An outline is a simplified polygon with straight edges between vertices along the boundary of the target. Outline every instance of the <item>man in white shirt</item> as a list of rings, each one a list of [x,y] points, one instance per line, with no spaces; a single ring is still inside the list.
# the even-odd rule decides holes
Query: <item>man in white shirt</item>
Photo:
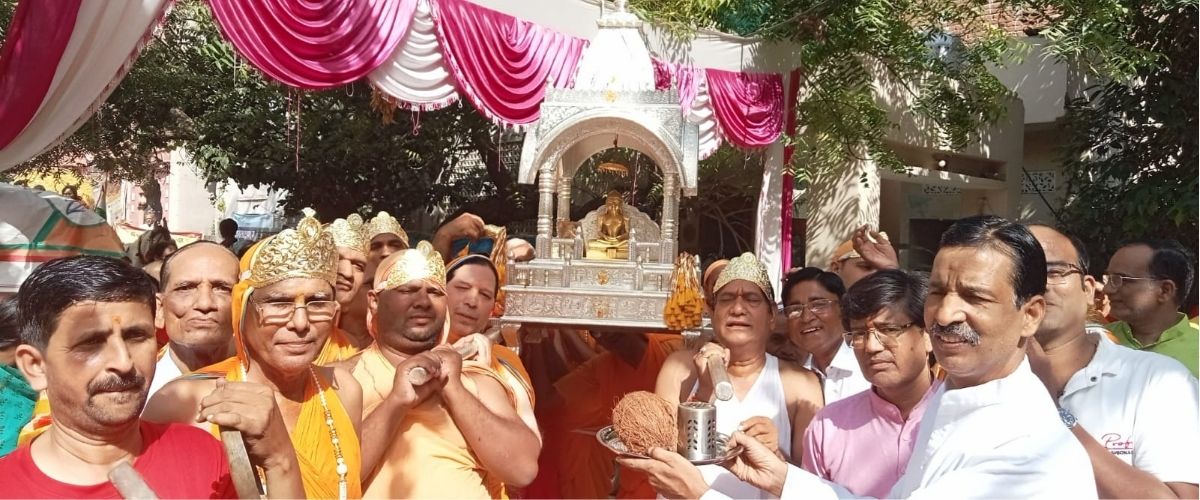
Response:
[[[1072,431],[1090,455],[1099,494],[1107,498],[1197,498],[1200,470],[1195,466],[1200,454],[1200,410],[1197,381],[1184,366],[1172,358],[1103,341],[1103,336],[1086,333],[1087,311],[1097,283],[1087,274],[1088,260],[1085,248],[1075,239],[1047,226],[1034,225],[1029,228],[1042,245],[1047,258],[1047,315],[1029,348],[1030,364],[1065,414],[1078,420]]]
[[[715,283],[713,323],[716,342],[706,344],[697,351],[686,349],[674,352],[667,358],[658,374],[655,392],[673,405],[691,400],[711,402],[716,406],[716,432],[730,434],[741,428],[768,442],[784,456],[798,458],[803,431],[821,405],[820,383],[814,374],[797,366],[782,362],[766,352],[766,345],[775,310],[773,290],[765,267],[753,254],[745,253],[729,262]],[[714,489],[736,497],[747,497],[756,494],[755,488],[740,481],[719,467],[709,466],[701,471]],[[727,400],[718,400],[707,368],[710,356],[724,359],[733,391],[732,397]]]
[[[817,374],[821,379],[825,405],[830,404],[870,388],[870,384],[864,376],[853,351],[843,340],[844,329],[839,301],[847,289],[838,275],[813,267],[807,267],[788,273],[783,286],[783,300],[789,340],[796,348],[806,353],[803,366]]]
[[[239,279],[239,261],[231,251],[218,243],[202,240],[184,246],[164,260],[161,270],[161,289],[157,296],[156,327],[164,329],[169,339],[168,344],[160,351],[155,373],[147,398],[175,378],[229,358],[235,354],[232,333],[232,289]]]
[[[887,496],[931,498],[1095,498],[1097,494],[1088,454],[1057,416],[1057,410],[1025,359],[1025,348],[1045,314],[1045,255],[1029,229],[998,217],[985,215],[962,219],[943,234],[931,275],[925,313],[935,355],[949,377],[936,388],[918,432],[917,444],[903,475]],[[732,437],[747,449],[730,467],[737,477],[777,496],[788,498],[854,498],[848,490],[787,464],[741,432]],[[655,449],[649,459],[617,459],[623,465],[648,471],[652,483],[666,496],[715,496],[689,463],[676,453]]]

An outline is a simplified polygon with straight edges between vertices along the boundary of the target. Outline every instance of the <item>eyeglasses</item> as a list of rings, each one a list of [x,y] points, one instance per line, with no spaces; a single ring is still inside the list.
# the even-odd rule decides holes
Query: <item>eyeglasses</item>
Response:
[[[822,315],[830,311],[836,301],[831,299],[817,299],[806,303],[800,303],[794,304],[784,307],[783,312],[789,318],[800,318],[803,314],[804,310],[807,309],[815,315]]]
[[[899,345],[899,341],[898,337],[916,324],[911,322],[904,325],[883,325],[875,327],[870,327],[864,330],[852,330],[844,333],[844,338],[848,346],[857,349],[861,349],[865,346],[868,333],[873,334],[875,338],[880,344],[889,349],[894,348]]]
[[[269,302],[253,304],[259,314],[262,324],[270,326],[283,326],[290,322],[296,310],[305,308],[308,321],[312,323],[321,323],[333,320],[337,310],[337,302],[329,300],[319,300],[303,302],[299,299],[293,302]]]
[[[1058,285],[1065,284],[1070,276],[1074,274],[1078,274],[1083,275],[1083,271],[1079,267],[1069,264],[1063,265],[1048,266],[1046,271],[1047,279],[1047,284],[1052,285]]]
[[[1102,277],[1104,289],[1114,291],[1119,289],[1130,280],[1137,281],[1141,280],[1150,281],[1158,281],[1162,278],[1148,277],[1139,277],[1125,276],[1117,274],[1104,274]]]

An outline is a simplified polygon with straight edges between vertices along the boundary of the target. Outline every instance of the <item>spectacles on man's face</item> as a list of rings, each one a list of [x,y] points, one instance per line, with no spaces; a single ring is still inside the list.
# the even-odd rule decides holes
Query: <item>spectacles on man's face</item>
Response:
[[[1070,264],[1058,264],[1047,266],[1047,285],[1061,285],[1066,283],[1069,279],[1071,275],[1075,274],[1084,275],[1082,269],[1077,266]]]
[[[1126,284],[1138,281],[1160,281],[1162,278],[1148,277],[1141,277],[1125,276],[1118,274],[1104,274],[1102,277],[1104,290],[1115,291],[1121,288]]]
[[[865,347],[868,334],[874,335],[875,339],[883,346],[888,349],[893,349],[899,345],[899,336],[904,333],[916,324],[911,322],[903,325],[877,325],[864,329],[847,331],[843,334],[847,345],[855,349],[862,349]]]
[[[783,311],[787,318],[792,319],[797,319],[801,317],[806,308],[815,315],[823,315],[829,312],[832,308],[836,301],[831,299],[817,299],[806,303],[796,303],[784,307]]]
[[[293,301],[285,301],[257,302],[253,304],[258,312],[262,324],[269,326],[282,326],[290,323],[297,309],[305,309],[308,322],[313,323],[320,323],[332,321],[337,311],[337,302],[330,300],[318,300],[304,301],[303,297],[298,297]]]

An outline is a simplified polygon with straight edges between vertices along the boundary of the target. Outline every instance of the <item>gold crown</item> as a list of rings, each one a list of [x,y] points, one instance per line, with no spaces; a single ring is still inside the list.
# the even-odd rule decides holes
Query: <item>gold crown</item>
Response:
[[[365,254],[369,253],[370,241],[366,233],[366,227],[364,222],[359,214],[352,214],[344,220],[340,218],[325,226],[324,230],[332,236],[336,246],[349,248],[360,251]]]
[[[408,249],[402,250],[385,259],[380,265],[381,275],[377,277],[377,290],[389,290],[416,280],[425,280],[444,288],[446,284],[446,267],[442,256],[426,241],[420,241],[415,249]]]
[[[406,247],[410,246],[408,236],[401,226],[398,220],[385,211],[379,211],[376,216],[369,220],[366,224],[366,234],[368,242],[376,236],[380,234],[389,233],[397,235],[404,243]]]
[[[769,300],[774,300],[773,288],[765,266],[761,262],[754,254],[747,252],[731,260],[720,274],[714,287],[714,293],[735,280],[744,280],[752,282],[760,288]]]
[[[303,211],[305,217],[299,221],[295,229],[287,229],[263,241],[251,259],[248,271],[242,276],[253,286],[258,288],[291,278],[318,278],[333,284],[336,280],[338,257],[335,243],[331,235],[323,230],[312,209],[306,207]]]

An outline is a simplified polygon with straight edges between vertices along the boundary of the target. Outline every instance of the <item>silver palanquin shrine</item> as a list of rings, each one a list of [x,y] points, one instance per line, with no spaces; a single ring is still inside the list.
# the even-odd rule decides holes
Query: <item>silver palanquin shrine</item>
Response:
[[[505,313],[500,323],[634,328],[664,331],[663,314],[677,251],[677,228],[680,196],[696,196],[697,188],[698,127],[682,117],[677,89],[655,90],[654,71],[640,29],[642,22],[619,2],[616,10],[598,19],[599,31],[582,56],[574,88],[548,88],[538,122],[526,132],[521,156],[519,182],[529,184],[537,182],[539,195],[535,259],[522,263],[508,263]],[[629,230],[627,259],[587,259],[587,242],[597,238],[602,206],[579,221],[570,221],[572,180],[585,159],[612,146],[614,136],[623,147],[634,148],[650,158],[662,170],[663,212],[658,222],[631,205],[620,205]],[[574,235],[562,232],[564,227],[575,228]]]

